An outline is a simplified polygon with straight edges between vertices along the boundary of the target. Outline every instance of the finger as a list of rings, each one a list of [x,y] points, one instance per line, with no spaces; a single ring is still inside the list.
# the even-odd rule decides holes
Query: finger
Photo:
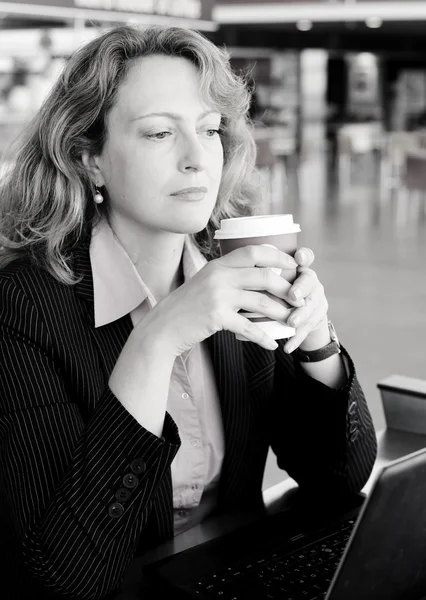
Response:
[[[232,313],[226,323],[224,323],[224,328],[246,339],[255,343],[268,350],[275,350],[279,345],[259,327],[254,323],[245,317],[237,313]]]
[[[289,354],[299,347],[301,343],[305,340],[309,332],[309,326],[307,325],[298,329],[297,328],[295,335],[290,338],[285,344],[283,348],[285,352]]]
[[[243,310],[252,313],[252,316],[264,316],[283,323],[287,323],[289,317],[294,309],[288,305],[285,301],[267,294],[253,291],[237,291],[235,302],[235,310]]]
[[[301,326],[296,329],[296,334],[291,338],[288,341],[284,346],[284,350],[286,353],[290,353],[300,346],[301,343],[305,340],[309,333],[316,329],[321,321],[323,321],[327,313],[327,307],[322,307],[321,311],[315,311],[310,319],[309,319]]]
[[[326,319],[328,311],[328,303],[325,297],[318,303],[311,295],[307,300],[305,307],[294,310],[289,316],[287,320],[287,325],[296,328],[297,334],[301,333],[303,339],[314,330],[318,328],[319,324]]]
[[[295,308],[288,317],[287,322],[288,325],[295,328],[299,328],[301,327],[310,320],[311,320],[316,307],[314,302],[309,302],[309,296],[305,305],[305,306],[299,308]]]
[[[288,300],[297,300],[306,299],[307,296],[312,293],[317,286],[321,285],[315,272],[309,269],[304,269],[301,273],[293,283],[288,293]]]
[[[265,291],[278,298],[288,301],[288,297],[291,285],[288,281],[276,273],[270,268],[253,267],[251,268],[243,268],[232,274],[232,283],[236,288],[254,291]]]
[[[294,256],[295,261],[297,262],[299,266],[308,267],[314,262],[315,256],[313,251],[309,248],[301,247],[296,252]]]
[[[266,245],[249,245],[244,247],[238,248],[215,260],[217,263],[227,267],[267,267],[285,269],[295,269],[298,265],[292,256],[281,251],[274,247]]]

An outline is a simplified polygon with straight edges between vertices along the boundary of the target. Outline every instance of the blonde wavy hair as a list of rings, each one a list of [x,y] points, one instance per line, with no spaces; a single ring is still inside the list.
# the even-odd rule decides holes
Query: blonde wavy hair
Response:
[[[213,234],[221,219],[252,214],[260,192],[255,179],[255,147],[248,115],[250,91],[244,76],[235,74],[231,68],[229,54],[197,31],[176,27],[153,26],[143,29],[132,26],[119,26],[100,35],[73,54],[38,112],[19,137],[9,166],[0,180],[0,268],[22,254],[29,255],[36,264],[46,269],[61,282],[70,284],[76,281],[72,266],[72,249],[88,236],[101,210],[93,201],[94,187],[81,159],[86,150],[91,156],[100,154],[108,134],[106,120],[133,59],[156,54],[185,57],[197,66],[203,96],[223,115],[220,133],[224,151],[224,168],[216,205],[206,228],[193,236],[200,250],[210,259],[219,254]]]

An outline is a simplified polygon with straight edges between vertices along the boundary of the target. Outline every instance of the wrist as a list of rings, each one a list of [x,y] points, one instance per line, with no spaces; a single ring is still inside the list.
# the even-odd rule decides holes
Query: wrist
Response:
[[[176,357],[175,349],[173,343],[172,337],[170,334],[171,328],[165,324],[161,323],[158,318],[153,318],[154,312],[152,311],[137,323],[130,335],[136,348],[138,353],[141,357],[150,361],[159,359],[166,364],[173,364]]]
[[[325,361],[334,355],[341,353],[340,344],[336,332],[332,323],[327,320],[328,335],[326,335],[322,324],[315,331],[305,344],[304,348],[300,347],[295,350],[293,354],[296,359],[303,363],[313,363]],[[337,364],[335,359],[332,361]],[[317,344],[321,344],[319,348]]]
[[[152,336],[149,332],[144,332],[138,337],[140,338],[137,343],[138,347],[138,352],[141,358],[149,362],[155,362],[159,361],[166,366],[169,365],[173,366],[176,356],[173,345],[166,335],[154,334]]]
[[[301,350],[311,351],[319,349],[325,346],[331,342],[331,338],[330,333],[328,322],[328,317],[326,316],[320,323],[315,330],[311,331],[303,341],[300,345]]]

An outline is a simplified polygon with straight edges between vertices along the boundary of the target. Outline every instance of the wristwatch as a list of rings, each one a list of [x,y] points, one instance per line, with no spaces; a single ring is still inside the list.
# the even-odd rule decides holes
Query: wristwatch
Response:
[[[319,362],[333,355],[341,352],[340,344],[334,327],[330,320],[328,324],[331,342],[319,349],[308,351],[298,348],[291,354],[301,362]]]

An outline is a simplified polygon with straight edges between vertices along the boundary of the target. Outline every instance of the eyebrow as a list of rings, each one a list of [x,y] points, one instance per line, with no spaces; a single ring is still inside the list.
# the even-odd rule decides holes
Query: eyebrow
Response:
[[[181,121],[184,119],[179,115],[174,113],[166,112],[154,112],[156,113],[151,113],[144,115],[139,116],[129,120],[132,121],[131,122],[151,117],[167,117],[173,120],[177,121]],[[211,114],[221,114],[215,110],[207,110],[200,114],[197,120],[200,120]]]

